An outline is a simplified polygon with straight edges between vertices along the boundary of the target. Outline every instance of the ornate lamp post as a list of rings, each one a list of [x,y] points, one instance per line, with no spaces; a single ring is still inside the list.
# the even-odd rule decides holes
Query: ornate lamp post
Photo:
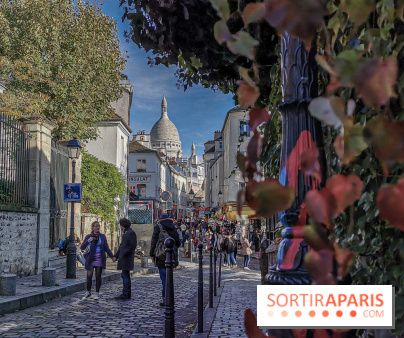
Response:
[[[278,108],[282,116],[282,140],[280,176],[279,180],[282,185],[287,185],[295,189],[295,200],[291,207],[278,216],[285,227],[282,235],[284,239],[280,244],[276,264],[270,268],[269,272],[265,279],[267,284],[309,284],[311,281],[304,267],[303,259],[308,250],[308,246],[303,239],[303,228],[306,223],[305,216],[298,214],[304,199],[305,195],[309,190],[318,188],[325,182],[326,172],[326,163],[320,122],[312,117],[307,109],[311,100],[318,96],[317,77],[317,65],[314,59],[316,49],[312,47],[308,53],[302,41],[292,37],[287,33],[283,33],[281,39],[282,81],[283,101]],[[299,168],[299,157],[305,149],[312,148],[316,145],[319,150],[319,162],[321,167],[322,181],[305,176]]]
[[[68,279],[76,279],[76,249],[74,241],[74,202],[71,202],[71,213],[70,232],[68,250],[66,264],[67,262],[66,277]],[[70,140],[67,145],[69,154],[69,157],[72,161],[72,183],[75,183],[75,172],[76,160],[80,157],[81,151],[81,144],[74,136],[73,140]]]

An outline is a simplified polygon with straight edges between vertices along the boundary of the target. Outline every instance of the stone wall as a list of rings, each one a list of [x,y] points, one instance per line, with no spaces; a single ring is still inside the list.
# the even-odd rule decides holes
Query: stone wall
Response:
[[[37,213],[32,213],[14,212],[0,211],[0,273],[12,273],[20,276],[35,274],[36,264],[37,224]]]
[[[138,246],[139,244],[148,256],[150,249],[151,238],[153,233],[154,224],[132,224],[131,227],[135,232],[137,236],[138,244]],[[142,241],[146,241],[146,246],[144,246]]]

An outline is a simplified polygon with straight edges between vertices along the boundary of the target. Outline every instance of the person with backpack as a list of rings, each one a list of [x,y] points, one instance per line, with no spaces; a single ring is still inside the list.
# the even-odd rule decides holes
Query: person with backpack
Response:
[[[159,306],[165,306],[166,273],[165,261],[166,259],[165,248],[165,240],[170,237],[174,239],[175,243],[174,252],[174,267],[178,266],[178,249],[181,244],[179,236],[176,230],[173,222],[166,213],[160,214],[160,220],[159,224],[154,227],[151,242],[150,256],[152,257],[153,262],[158,268],[160,277],[162,284],[162,300]]]
[[[225,241],[225,249],[226,253],[227,265],[229,267],[237,267],[236,261],[234,257],[234,254],[236,245],[235,240],[232,235],[228,235]]]
[[[97,301],[100,298],[99,293],[101,285],[101,279],[102,269],[106,269],[106,252],[112,260],[113,255],[108,245],[107,240],[105,235],[100,233],[100,224],[98,221],[94,221],[91,226],[92,230],[91,234],[87,235],[83,241],[81,245],[81,250],[85,250],[89,245],[90,247],[89,252],[85,254],[85,268],[87,271],[87,291],[82,299],[85,299],[91,296],[92,279],[94,270],[96,275],[96,291],[94,297]]]
[[[119,220],[121,230],[123,234],[121,243],[117,251],[114,256],[114,261],[118,260],[117,270],[122,270],[121,276],[123,281],[123,288],[122,293],[114,299],[121,300],[127,300],[131,298],[131,286],[130,271],[134,269],[134,264],[135,250],[137,246],[137,237],[135,232],[130,228],[131,224],[130,220],[123,218]]]

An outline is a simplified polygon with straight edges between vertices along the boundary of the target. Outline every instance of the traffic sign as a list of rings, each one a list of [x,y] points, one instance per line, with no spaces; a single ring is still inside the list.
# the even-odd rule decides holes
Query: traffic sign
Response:
[[[161,195],[161,199],[164,201],[168,201],[170,197],[170,193],[167,191],[163,191]]]
[[[82,194],[82,188],[81,183],[67,183],[69,184],[64,184],[64,202],[81,202]]]

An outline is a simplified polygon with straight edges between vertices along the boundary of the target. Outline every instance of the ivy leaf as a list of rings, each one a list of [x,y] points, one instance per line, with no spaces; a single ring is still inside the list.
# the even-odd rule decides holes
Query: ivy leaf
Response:
[[[229,40],[232,38],[232,35],[229,30],[227,25],[225,21],[219,20],[214,26],[214,36],[217,42],[220,43],[220,44]]]
[[[324,224],[333,230],[333,225],[331,221],[332,217],[336,214],[337,208],[337,202],[335,197],[331,190],[325,187],[320,190],[310,190],[306,195],[304,201],[308,215],[315,221],[320,224]]]
[[[403,206],[404,196],[404,177],[398,181],[396,185],[386,185],[380,188],[377,197],[377,206],[379,210],[380,214],[380,218],[384,219],[390,222],[390,224],[394,226],[404,232],[404,210]]]
[[[251,86],[246,82],[241,80],[238,83],[237,95],[239,103],[242,108],[246,108],[250,106],[253,106],[259,96],[259,89],[255,86]]]
[[[281,32],[287,31],[292,35],[304,41],[306,45],[306,49],[310,47],[312,38],[323,21],[323,17],[326,13],[326,5],[327,1],[323,0],[309,0],[305,1],[287,0],[266,0],[265,3],[266,8],[265,17],[269,24]]]
[[[319,148],[315,147],[310,149],[305,149],[300,156],[300,166],[302,170],[305,174],[316,178],[321,179],[320,166],[318,159],[319,153],[318,149]]]
[[[308,107],[309,111],[311,115],[319,120],[324,122],[328,125],[333,127],[336,129],[340,128],[342,125],[341,119],[337,116],[332,107],[329,98],[323,97],[317,97],[311,101]]]
[[[381,116],[377,116],[370,121],[363,130],[363,136],[373,146],[376,157],[383,163],[384,172],[388,173],[389,169],[393,166],[395,162],[400,162],[404,161],[404,142],[403,138],[404,132],[404,121],[397,121],[391,122],[386,118]]]
[[[326,187],[332,192],[335,198],[337,206],[336,213],[337,214],[341,213],[346,207],[354,203],[355,201],[360,199],[363,187],[363,184],[359,177],[355,175],[346,175],[337,174],[329,178],[326,183]]]
[[[256,57],[254,56],[255,52],[255,47],[259,45],[259,42],[253,38],[250,34],[244,31],[239,31],[238,33],[234,34],[232,39],[227,41],[227,46],[230,51],[234,54],[241,55],[246,57],[252,60]]]
[[[397,80],[398,67],[396,58],[391,56],[383,60],[375,59],[371,60],[367,60],[363,62],[359,71],[355,84],[358,91],[358,96],[361,97],[365,104],[370,107],[378,107],[387,103],[390,97],[395,97],[397,96],[394,90],[394,86]]]
[[[244,27],[245,27],[249,26],[247,25],[253,22],[257,22],[262,19],[265,12],[265,4],[263,3],[248,3],[243,12],[242,16],[244,23]]]
[[[264,122],[266,122],[269,120],[270,116],[267,109],[265,108],[254,107],[254,108],[249,111],[249,126],[250,130],[254,131],[256,128]]]
[[[342,10],[347,13],[350,18],[354,21],[356,27],[360,26],[364,22],[366,21],[370,14],[375,8],[374,0],[342,0],[341,3]]]
[[[227,0],[210,0],[212,6],[217,12],[219,16],[220,17],[225,20],[226,20],[229,18],[230,14],[230,10],[229,5]]]
[[[304,258],[304,263],[307,270],[309,274],[313,279],[316,285],[332,285],[336,284],[336,280],[332,274],[333,262],[333,254],[328,250],[322,250],[318,251],[311,251],[306,254]]]
[[[246,185],[246,201],[251,208],[256,211],[255,217],[271,217],[279,212],[289,208],[295,199],[294,188],[282,186],[277,179],[268,178],[264,181],[258,182],[252,181],[248,181]]]

